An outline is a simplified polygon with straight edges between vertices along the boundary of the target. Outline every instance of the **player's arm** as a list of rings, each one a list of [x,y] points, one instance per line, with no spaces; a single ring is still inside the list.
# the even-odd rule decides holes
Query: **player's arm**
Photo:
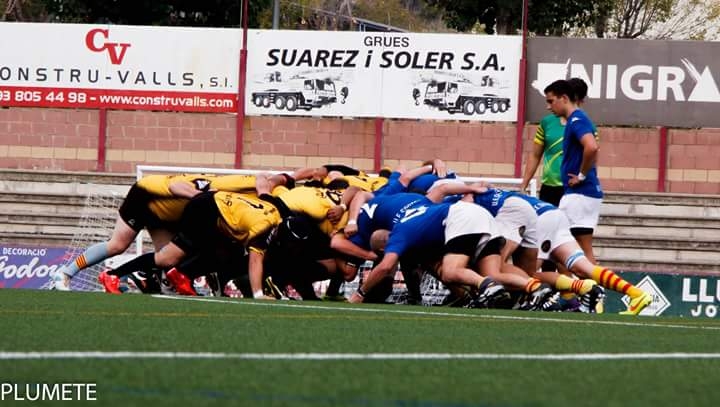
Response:
[[[257,174],[255,177],[255,189],[258,196],[265,194],[270,194],[276,187],[291,184],[294,186],[294,181],[290,175],[284,174],[270,174],[265,173],[261,174]]]
[[[531,180],[534,176],[536,172],[540,162],[542,155],[544,151],[544,144],[538,144],[537,136],[533,145],[532,150],[528,153],[527,160],[522,182],[520,186],[520,191],[526,191]]]
[[[171,185],[176,182],[183,182],[189,184],[190,187],[194,187],[189,177],[182,175],[176,175],[172,176],[164,175],[153,175],[145,176],[136,182],[137,186],[155,196],[160,197],[166,197],[171,198],[176,196],[170,189]]]
[[[366,250],[355,244],[348,239],[342,233],[337,233],[332,236],[330,246],[333,249],[347,255],[372,261],[377,260],[377,254],[369,250]]]
[[[583,156],[579,172],[578,174],[569,173],[568,185],[572,187],[576,186],[583,182],[587,173],[592,169],[596,162],[599,148],[598,144],[593,133],[587,132],[579,139],[583,149]]]
[[[433,172],[434,166],[432,162],[428,162],[420,167],[414,168],[406,171],[402,173],[398,180],[403,186],[407,188],[412,181],[419,176]]]
[[[249,252],[248,259],[248,264],[249,280],[251,288],[253,294],[253,298],[263,298],[264,294],[262,288],[262,283],[264,270],[263,268],[264,252],[251,247],[248,251]]]
[[[258,234],[249,240],[247,244],[248,258],[248,269],[249,281],[254,299],[276,299],[273,297],[265,296],[263,290],[264,266],[264,257],[269,245],[270,239],[272,234],[273,228],[269,228],[263,232]]]
[[[361,189],[355,186],[351,186],[342,193],[340,204],[339,204],[328,210],[327,215],[327,219],[334,224],[338,223],[342,218],[343,214],[348,210],[351,203],[353,199]]]
[[[399,255],[391,252],[392,253],[386,253],[381,262],[374,267],[360,288],[350,297],[349,302],[354,303],[359,303],[363,302],[365,294],[381,282],[385,278],[394,272],[399,262]]]
[[[349,237],[357,233],[357,219],[359,215],[361,209],[363,205],[373,198],[375,196],[371,192],[361,191],[356,193],[352,200],[350,204],[348,216],[348,220],[347,224],[344,229],[344,234]]]
[[[580,169],[580,173],[587,174],[592,168],[596,162],[599,149],[599,146],[594,135],[591,133],[586,133],[581,137],[580,141],[583,147],[583,158]]]
[[[328,164],[323,166],[328,173],[335,171],[341,173],[342,175],[346,175],[357,176],[361,175],[361,171],[351,167],[345,165],[339,164]]]
[[[184,180],[178,180],[170,183],[168,188],[171,194],[174,196],[185,198],[192,198],[201,193],[205,191],[203,190],[197,189],[195,185],[191,182]]]
[[[440,203],[446,196],[453,195],[461,195],[473,193],[482,193],[488,190],[486,187],[479,183],[467,185],[468,184],[457,182],[451,182],[447,183],[441,184],[431,189],[426,195],[426,197],[435,203]]]

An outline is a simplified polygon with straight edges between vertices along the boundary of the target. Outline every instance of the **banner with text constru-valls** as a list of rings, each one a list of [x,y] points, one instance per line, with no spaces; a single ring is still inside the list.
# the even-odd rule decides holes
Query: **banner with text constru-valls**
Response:
[[[309,31],[250,30],[248,38],[248,60],[246,102],[248,114],[336,116],[501,121],[515,121],[517,112],[519,62],[521,54],[521,36],[489,36],[454,34],[426,34]]]
[[[237,29],[230,29],[68,24],[0,23],[0,106],[23,106],[224,112],[236,112],[241,32]]]

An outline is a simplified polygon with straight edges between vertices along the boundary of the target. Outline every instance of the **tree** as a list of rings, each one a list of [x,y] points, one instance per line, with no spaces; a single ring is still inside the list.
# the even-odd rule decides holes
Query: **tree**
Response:
[[[668,18],[664,21],[657,22],[649,27],[642,35],[643,38],[658,39],[709,40],[720,39],[720,2],[713,0],[680,0],[675,2]]]
[[[31,0],[36,3],[42,4],[50,16],[51,21],[71,23],[104,23],[138,25],[169,25],[192,26],[230,27],[238,27],[240,23],[240,2],[236,0],[206,0],[202,1],[184,0]],[[254,27],[259,26],[258,16],[261,12],[270,7],[272,0],[253,0],[248,3],[249,26]]]
[[[653,25],[667,20],[670,16],[671,11],[678,0],[615,0],[615,4],[611,17],[611,29],[615,37],[620,38],[636,38],[640,37]]]
[[[430,4],[435,6],[444,12],[444,19],[449,26],[460,31],[467,31],[479,25],[486,34],[516,34],[521,27],[522,9],[522,0],[427,0]],[[528,26],[530,31],[540,35],[565,35],[572,28],[594,26],[599,16],[612,0],[557,0],[553,1],[531,0],[529,4],[529,13]]]
[[[43,3],[33,0],[0,0],[0,21],[21,21],[40,22],[47,21],[47,13]]]

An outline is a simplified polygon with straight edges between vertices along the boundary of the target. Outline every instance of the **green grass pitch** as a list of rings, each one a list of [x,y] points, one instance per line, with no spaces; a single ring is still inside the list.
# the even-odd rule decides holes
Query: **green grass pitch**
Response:
[[[97,405],[110,406],[377,406],[400,407],[539,406],[717,406],[720,400],[720,322],[708,319],[682,319],[436,308],[297,302],[267,302],[206,298],[199,300],[132,295],[114,296],[98,293],[72,293],[0,289],[0,383],[97,383]],[[58,352],[62,351],[99,352],[95,357],[31,359],[30,352]],[[111,352],[130,352],[126,356],[107,358]],[[552,360],[553,355],[567,355],[568,360]],[[17,405],[44,405],[17,401]]]

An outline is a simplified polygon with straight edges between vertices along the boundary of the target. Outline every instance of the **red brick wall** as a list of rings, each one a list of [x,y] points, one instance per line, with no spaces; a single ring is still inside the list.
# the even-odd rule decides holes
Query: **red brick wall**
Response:
[[[233,167],[235,160],[236,117],[230,114],[199,114],[128,111],[109,111],[107,117],[106,172],[130,173],[137,164],[176,165],[204,167]],[[371,171],[374,165],[375,119],[302,118],[263,116],[247,118],[244,125],[243,164],[246,168],[288,169],[331,162],[340,162]],[[414,164],[432,157],[439,157],[449,162],[453,169],[465,175],[512,177],[514,172],[515,126],[511,123],[491,123],[402,120],[385,120],[383,124],[382,165]],[[97,166],[99,112],[91,110],[0,108],[0,166],[5,168],[95,171]],[[657,191],[660,150],[659,129],[615,128],[600,127],[599,172],[605,189],[609,191]],[[720,129],[697,129],[693,130],[670,130],[668,134],[666,191],[671,192],[720,194]],[[529,124],[524,131],[523,161],[531,149],[535,126]]]
[[[21,108],[9,109],[0,108],[0,167],[7,168],[65,170],[70,171],[89,171],[96,170],[98,137],[98,112],[89,110],[33,109],[25,109]]]

